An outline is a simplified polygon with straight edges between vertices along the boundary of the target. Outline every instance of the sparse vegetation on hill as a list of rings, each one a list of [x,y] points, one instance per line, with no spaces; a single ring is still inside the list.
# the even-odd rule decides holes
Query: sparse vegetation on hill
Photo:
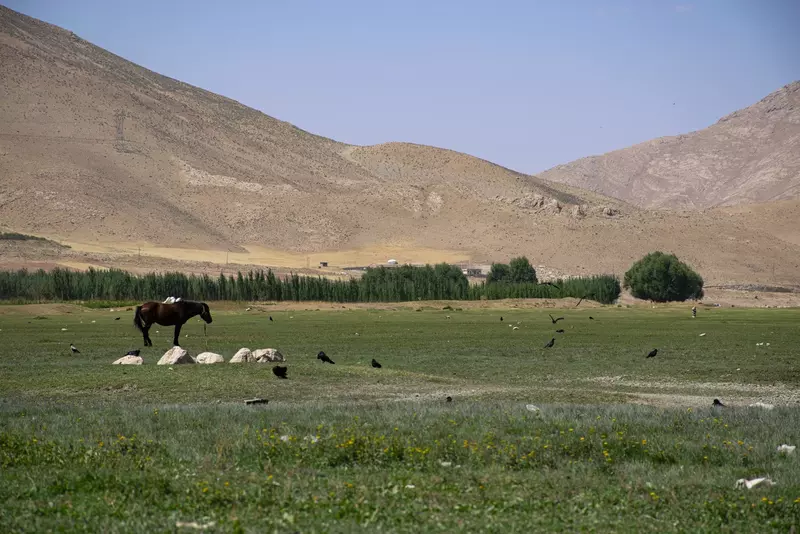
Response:
[[[629,288],[634,297],[658,302],[679,301],[702,298],[703,294],[703,279],[686,264],[682,262],[674,255],[657,251],[647,255],[636,263],[625,273],[624,282],[624,287]]]
[[[293,274],[280,279],[270,270],[215,277],[167,273],[138,276],[119,270],[77,272],[59,268],[46,272],[42,270],[31,272],[25,270],[0,272],[0,298],[7,300],[48,301],[80,301],[103,300],[114,301],[162,299],[169,295],[198,300],[274,301],[389,302],[424,300],[468,300],[518,298],[553,298],[574,297],[610,303],[618,298],[621,290],[619,280],[612,276],[599,276],[556,281],[558,287],[529,283],[513,283],[469,285],[466,277],[458,267],[443,263],[435,266],[387,268],[383,267],[368,269],[361,279],[339,280]]]
[[[37,236],[13,232],[4,232],[0,234],[0,241],[26,241],[46,243],[55,245],[61,247],[69,248],[69,247],[56,242],[49,239]]]

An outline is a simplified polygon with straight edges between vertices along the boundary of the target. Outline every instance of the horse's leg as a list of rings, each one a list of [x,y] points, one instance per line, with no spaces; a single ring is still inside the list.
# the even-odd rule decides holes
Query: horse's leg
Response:
[[[180,346],[179,341],[180,330],[181,330],[183,324],[182,323],[178,323],[175,327],[174,340],[174,346]]]
[[[149,336],[149,333],[150,325],[146,325],[142,330],[144,342],[144,346],[152,346],[152,342]]]

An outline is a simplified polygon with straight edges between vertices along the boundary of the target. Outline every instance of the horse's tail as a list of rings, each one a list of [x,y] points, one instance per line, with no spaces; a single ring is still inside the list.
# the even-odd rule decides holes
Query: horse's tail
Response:
[[[136,307],[135,311],[134,320],[134,325],[139,331],[143,331],[144,329],[144,324],[141,315],[142,306],[141,305]]]

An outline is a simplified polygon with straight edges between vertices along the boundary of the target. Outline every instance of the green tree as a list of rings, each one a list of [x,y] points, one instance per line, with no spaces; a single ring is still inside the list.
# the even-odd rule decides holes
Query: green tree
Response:
[[[702,298],[703,294],[703,279],[686,264],[682,262],[674,255],[657,251],[647,255],[633,264],[631,268],[625,273],[623,287],[630,290],[634,297],[658,302],[679,301]]]
[[[511,271],[509,264],[493,263],[487,276],[486,283],[489,284],[493,283],[506,282],[510,281]]]
[[[510,282],[515,283],[528,283],[537,284],[537,278],[535,270],[526,257],[522,255],[522,257],[513,258],[510,262],[509,267],[510,273]]]

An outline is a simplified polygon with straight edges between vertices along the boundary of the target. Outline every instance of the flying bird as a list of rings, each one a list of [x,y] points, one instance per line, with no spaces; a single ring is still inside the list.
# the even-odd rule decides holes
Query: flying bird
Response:
[[[140,352],[140,349],[133,349],[135,350],[131,350],[126,353],[126,356],[139,356]]]
[[[555,342],[555,338],[552,338],[550,342],[549,342],[543,347],[545,348],[549,348],[553,347]]]
[[[335,364],[335,362],[328,357],[324,351],[320,351],[317,356],[317,359],[321,360],[321,361],[326,363]]]
[[[579,306],[586,297],[587,296],[582,296],[579,300],[575,307],[576,309]]]
[[[725,407],[725,406],[719,399],[715,398],[713,401],[713,406],[716,407]]]
[[[279,378],[283,379],[287,379],[287,372],[288,370],[286,366],[276,366],[272,368],[273,373]]]
[[[80,351],[72,344],[71,343],[70,348],[72,353],[75,354],[80,354]]]
[[[550,319],[551,317],[552,324],[555,324],[559,321],[564,319],[564,317],[554,318],[553,317],[553,316],[549,314]]]
[[[372,367],[375,368],[380,368],[383,366],[373,358],[371,362]]]
[[[658,349],[656,348],[647,354],[646,358],[651,358],[656,356],[658,352]]]
[[[564,329],[560,329],[556,330],[556,333],[563,333],[565,332]]]

